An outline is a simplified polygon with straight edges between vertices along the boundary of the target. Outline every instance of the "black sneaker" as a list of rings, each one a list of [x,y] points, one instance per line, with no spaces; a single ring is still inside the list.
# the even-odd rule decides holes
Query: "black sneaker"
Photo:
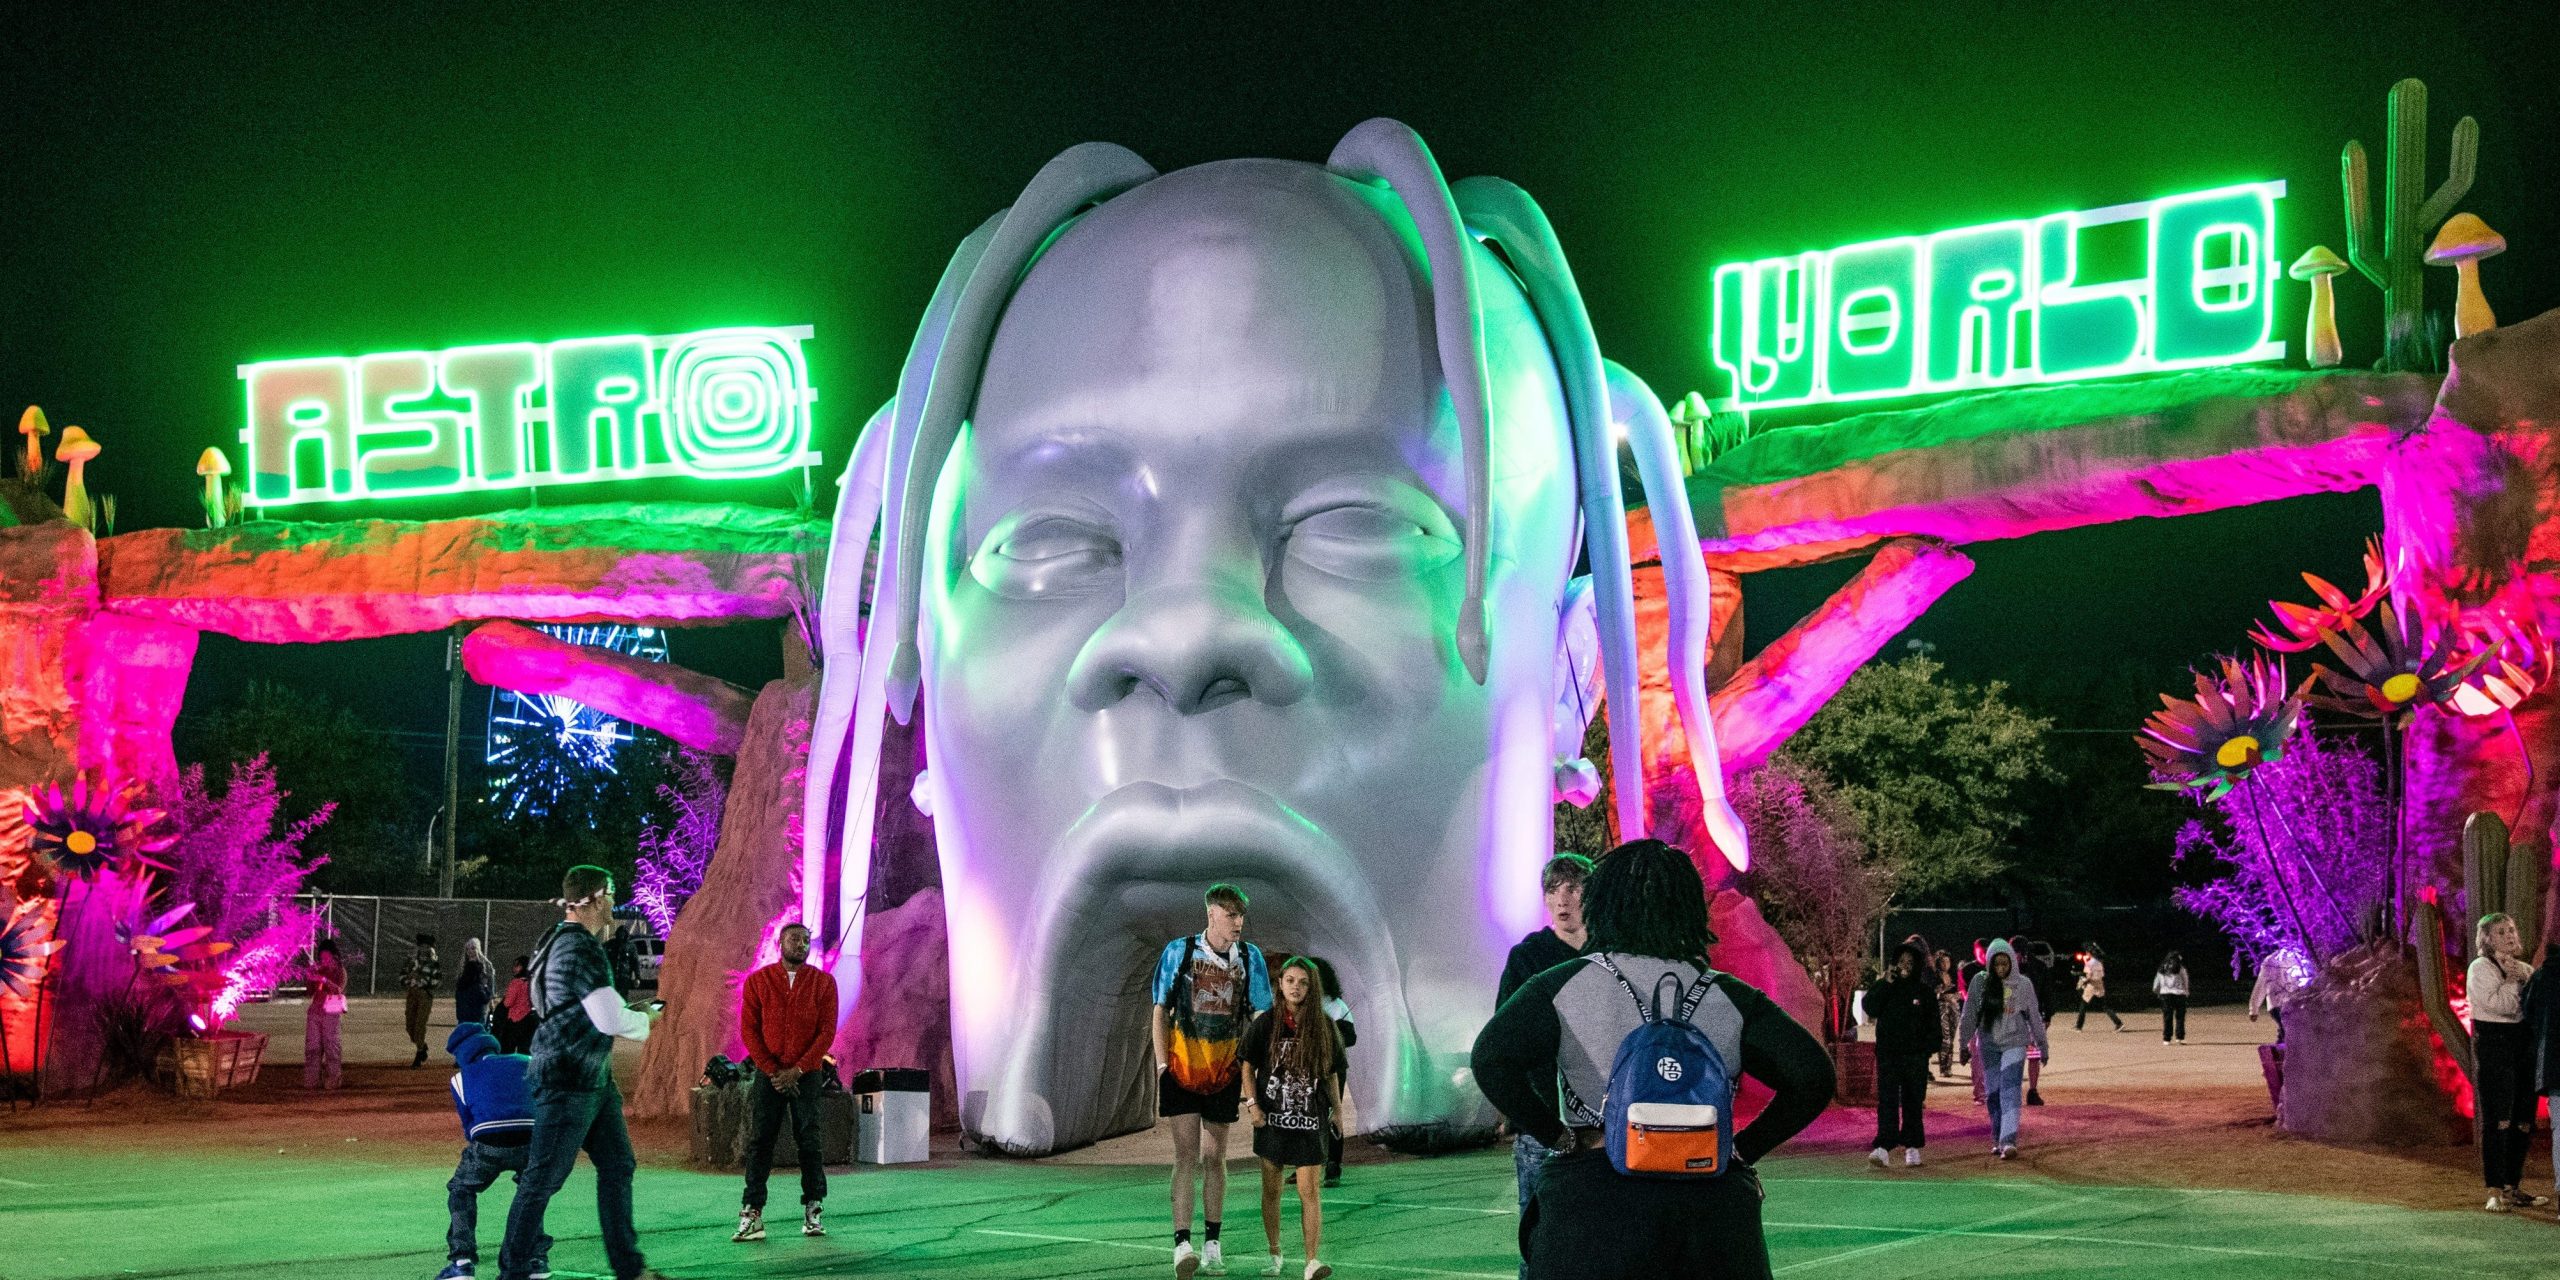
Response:
[[[821,1237],[827,1234],[821,1222],[822,1206],[819,1202],[804,1203],[804,1218],[802,1232],[805,1237]]]
[[[2039,1107],[2045,1105],[2044,1101],[2036,1090],[2030,1089],[2025,1098],[2026,1105]]]

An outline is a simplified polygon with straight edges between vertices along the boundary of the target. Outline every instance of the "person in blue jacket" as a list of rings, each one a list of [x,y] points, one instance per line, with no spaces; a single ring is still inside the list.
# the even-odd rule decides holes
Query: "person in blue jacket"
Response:
[[[514,1172],[520,1180],[526,1166],[533,1124],[528,1077],[529,1056],[500,1052],[499,1042],[481,1022],[457,1024],[446,1045],[460,1069],[451,1081],[454,1104],[467,1142],[448,1186],[448,1263],[437,1280],[472,1280],[477,1270],[477,1198],[504,1172]],[[533,1280],[548,1280],[547,1256],[550,1239],[545,1236],[531,1272]]]

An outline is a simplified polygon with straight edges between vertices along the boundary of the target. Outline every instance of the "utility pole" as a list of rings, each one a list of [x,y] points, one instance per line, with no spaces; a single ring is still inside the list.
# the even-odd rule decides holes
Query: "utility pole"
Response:
[[[454,896],[456,872],[456,838],[459,822],[458,794],[460,725],[465,676],[459,653],[461,632],[458,626],[447,632],[448,696],[445,754],[445,804],[444,841],[439,877],[439,896],[448,899]]]

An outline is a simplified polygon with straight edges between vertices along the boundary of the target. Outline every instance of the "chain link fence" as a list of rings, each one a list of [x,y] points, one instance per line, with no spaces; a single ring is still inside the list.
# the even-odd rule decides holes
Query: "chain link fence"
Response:
[[[421,933],[433,936],[445,976],[443,986],[448,990],[458,973],[464,939],[478,937],[493,967],[492,989],[502,990],[516,956],[529,955],[547,930],[562,917],[559,907],[546,901],[304,895],[296,904],[323,917],[321,935],[337,939],[351,995],[374,995],[400,992],[399,978]]]

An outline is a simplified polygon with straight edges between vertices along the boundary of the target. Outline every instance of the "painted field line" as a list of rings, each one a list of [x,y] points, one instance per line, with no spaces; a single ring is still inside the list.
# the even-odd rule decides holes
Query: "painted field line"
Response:
[[[0,1177],[0,1184],[23,1189],[33,1190],[40,1189],[37,1184],[4,1177]]]
[[[1495,1208],[1491,1209],[1403,1202],[1340,1199],[1335,1197],[1326,1197],[1323,1202],[1326,1206],[1343,1205],[1450,1212],[1474,1215],[1511,1217],[1518,1216],[1515,1208]]]
[[[1799,1230],[1824,1230],[1909,1236],[1941,1236],[1979,1238],[2030,1243],[2074,1243],[2121,1247],[2172,1249],[2275,1260],[2311,1262],[2345,1266],[2374,1267],[2431,1274],[2476,1275],[2476,1269],[2424,1265],[2245,1248],[2067,1234],[1998,1231],[1977,1229],[1936,1229],[1786,1221],[1766,1221],[1763,1227]],[[1779,1270],[1790,1271],[1809,1264],[1799,1263]],[[1813,1260],[1826,1263],[1845,1254]]]
[[[1906,1231],[1912,1233],[1898,1238],[1776,1268],[1773,1275],[1783,1275],[1903,1247],[1927,1239],[1967,1234],[2020,1219],[2049,1213],[2060,1208],[2103,1198],[2100,1194],[2090,1194],[2059,1202],[2044,1202],[2008,1213],[1954,1227],[1926,1229],[1889,1228],[1881,1230]]]
[[[981,1228],[972,1230],[974,1234],[1061,1243],[1071,1243],[1154,1254],[1169,1260],[1171,1250],[1166,1246],[1137,1244],[1125,1241],[1114,1241],[1075,1236]],[[1431,1276],[1458,1277],[1464,1280],[1516,1280],[1517,1271],[1475,1272],[1362,1262],[1354,1265],[1360,1270]]]

